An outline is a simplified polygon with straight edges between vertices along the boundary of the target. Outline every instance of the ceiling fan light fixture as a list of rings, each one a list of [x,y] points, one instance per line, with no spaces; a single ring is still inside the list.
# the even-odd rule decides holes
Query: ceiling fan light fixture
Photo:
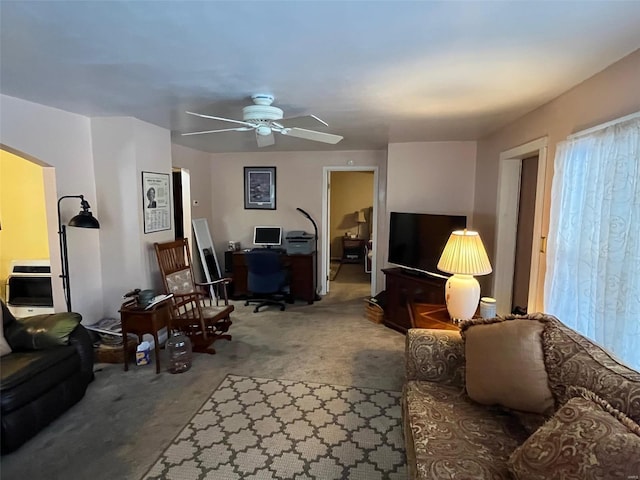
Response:
[[[266,136],[271,135],[272,131],[270,127],[263,125],[261,125],[256,128],[256,134],[262,136]]]
[[[264,105],[268,106],[272,104],[275,98],[273,95],[267,94],[255,94],[251,96],[252,101],[257,105]]]
[[[283,110],[277,107],[262,105],[251,105],[243,108],[243,120],[246,122],[254,122],[279,120],[283,118]]]
[[[274,132],[298,138],[331,144],[335,144],[343,140],[342,136],[304,128],[308,126],[313,128],[319,124],[326,128],[328,124],[314,115],[308,115],[289,117],[285,118],[283,110],[270,104],[275,100],[272,94],[256,94],[251,96],[254,105],[245,106],[242,110],[244,120],[240,120],[186,111],[187,114],[203,118],[227,122],[243,126],[239,127],[182,133],[182,135],[197,135],[233,131],[245,131],[254,130],[258,147],[267,147],[275,144]]]

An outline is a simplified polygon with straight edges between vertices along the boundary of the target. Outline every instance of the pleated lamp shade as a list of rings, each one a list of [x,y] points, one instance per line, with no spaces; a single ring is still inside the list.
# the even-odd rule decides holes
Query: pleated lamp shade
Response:
[[[445,299],[450,317],[455,320],[464,320],[472,318],[477,308],[480,296],[480,285],[473,275],[482,275],[491,273],[492,269],[486,251],[478,233],[474,231],[462,230],[464,231],[454,231],[449,238],[437,266],[439,270],[453,274],[447,281],[445,285]]]
[[[453,274],[472,275],[484,275],[492,272],[492,268],[482,241],[477,231],[459,230],[452,233],[449,238],[438,263],[437,268],[442,271]]]

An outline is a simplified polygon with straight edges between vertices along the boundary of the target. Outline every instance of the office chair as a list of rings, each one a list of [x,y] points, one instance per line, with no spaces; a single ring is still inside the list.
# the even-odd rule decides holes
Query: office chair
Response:
[[[231,325],[230,313],[234,311],[234,306],[229,304],[226,286],[231,280],[226,278],[204,283],[195,283],[190,253],[187,239],[180,239],[172,242],[154,244],[161,275],[166,293],[173,293],[169,330],[177,330],[182,332],[191,339],[194,351],[214,354],[215,350],[212,345],[215,340],[220,339],[231,340],[232,336],[226,333]],[[202,287],[209,287],[215,298],[209,298]]]
[[[281,311],[285,310],[285,301],[292,303],[290,298],[288,272],[285,270],[280,253],[274,250],[263,248],[258,248],[245,253],[245,261],[248,270],[247,279],[247,284],[248,290],[252,296],[246,300],[245,306],[251,303],[258,303],[253,312],[257,313],[261,307],[271,305],[280,306]]]

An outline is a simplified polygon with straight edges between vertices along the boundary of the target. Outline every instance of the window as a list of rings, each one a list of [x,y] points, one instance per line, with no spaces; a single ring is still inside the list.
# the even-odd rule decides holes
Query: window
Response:
[[[558,145],[555,159],[545,285],[545,310],[559,318],[564,323],[598,343],[632,367],[640,370],[640,115],[636,114],[629,119],[567,140]]]

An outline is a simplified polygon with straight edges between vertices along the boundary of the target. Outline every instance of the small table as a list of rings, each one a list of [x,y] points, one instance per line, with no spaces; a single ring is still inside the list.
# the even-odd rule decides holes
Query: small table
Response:
[[[128,351],[128,333],[136,334],[141,339],[143,334],[148,333],[152,335],[154,339],[154,344],[156,367],[156,373],[160,373],[159,343],[158,336],[158,331],[168,325],[170,321],[170,312],[171,302],[166,300],[155,305],[147,310],[134,304],[132,305],[123,305],[120,310],[124,352]],[[128,372],[128,356],[124,355],[124,370]]]
[[[412,328],[439,329],[458,331],[460,330],[459,326],[453,323],[450,318],[447,310],[446,305],[438,304],[416,303],[407,303]]]
[[[341,263],[362,263],[363,258],[364,254],[364,246],[367,240],[359,238],[354,238],[342,237],[343,254],[342,255]]]

